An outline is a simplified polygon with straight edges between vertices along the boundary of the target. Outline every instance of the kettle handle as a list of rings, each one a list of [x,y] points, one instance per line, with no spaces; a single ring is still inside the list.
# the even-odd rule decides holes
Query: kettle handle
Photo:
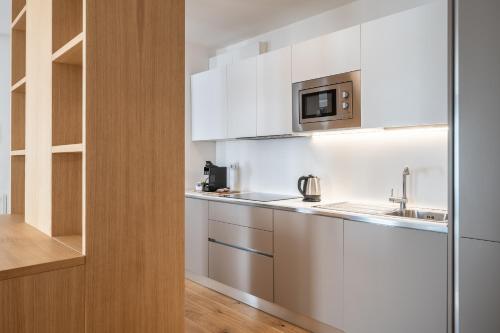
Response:
[[[304,196],[305,194],[305,188],[307,181],[308,177],[305,176],[301,176],[298,180],[298,184],[297,184],[299,192]],[[301,187],[303,181],[304,183],[303,187],[302,185]]]

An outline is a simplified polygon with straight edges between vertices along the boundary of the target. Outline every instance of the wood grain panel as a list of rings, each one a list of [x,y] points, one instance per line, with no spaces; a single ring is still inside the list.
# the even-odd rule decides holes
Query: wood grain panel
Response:
[[[34,299],[33,294],[33,277],[29,276],[15,279],[0,281],[0,332],[19,333],[33,333],[33,303]]]
[[[33,324],[35,329],[33,333],[84,333],[84,265],[72,268],[45,273],[38,275],[34,280],[34,315]]]
[[[52,0],[52,52],[56,51],[76,36],[83,31],[83,0]]]
[[[11,72],[12,80],[12,85],[23,78],[26,74],[26,30],[12,30],[11,40],[12,52],[12,74]]]
[[[87,332],[183,332],[184,248],[184,73],[184,1],[172,0],[87,0],[86,54],[87,58],[86,159],[86,252],[88,260],[86,270],[86,310]]]
[[[12,156],[11,159],[11,210],[12,214],[24,215],[25,209],[25,156]]]
[[[62,153],[53,155],[52,168],[52,236],[82,235],[82,157],[81,153]]]
[[[83,264],[85,260],[83,256],[49,237],[31,226],[25,223],[23,217],[19,215],[0,215],[0,280],[4,280],[22,276],[71,267]]]
[[[54,62],[52,70],[52,83],[53,87],[52,92],[52,146],[82,143],[82,67],[80,66],[63,64]]]
[[[11,97],[11,150],[21,150],[25,149],[25,118],[26,114],[25,109],[25,93],[21,92],[12,92]]]

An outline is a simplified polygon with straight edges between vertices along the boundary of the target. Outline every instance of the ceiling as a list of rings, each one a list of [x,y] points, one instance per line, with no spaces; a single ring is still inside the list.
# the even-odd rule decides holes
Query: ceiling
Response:
[[[186,41],[205,46],[211,49],[218,49],[229,45],[290,24],[351,2],[353,0],[186,0]]]

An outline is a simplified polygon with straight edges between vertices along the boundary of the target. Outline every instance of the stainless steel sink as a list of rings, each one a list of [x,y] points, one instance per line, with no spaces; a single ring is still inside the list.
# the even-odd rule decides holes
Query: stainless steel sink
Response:
[[[402,211],[399,210],[387,213],[385,215],[400,217],[417,219],[422,220],[443,223],[447,222],[448,218],[448,214],[446,213],[435,212],[419,210],[411,209],[407,209]]]

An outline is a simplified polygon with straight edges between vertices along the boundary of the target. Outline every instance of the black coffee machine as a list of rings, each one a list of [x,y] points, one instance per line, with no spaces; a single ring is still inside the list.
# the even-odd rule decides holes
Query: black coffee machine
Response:
[[[215,165],[210,161],[206,161],[206,164],[204,168],[204,176],[208,176],[206,182],[203,186],[203,192],[213,192],[219,189],[227,187],[227,167],[219,167]]]

